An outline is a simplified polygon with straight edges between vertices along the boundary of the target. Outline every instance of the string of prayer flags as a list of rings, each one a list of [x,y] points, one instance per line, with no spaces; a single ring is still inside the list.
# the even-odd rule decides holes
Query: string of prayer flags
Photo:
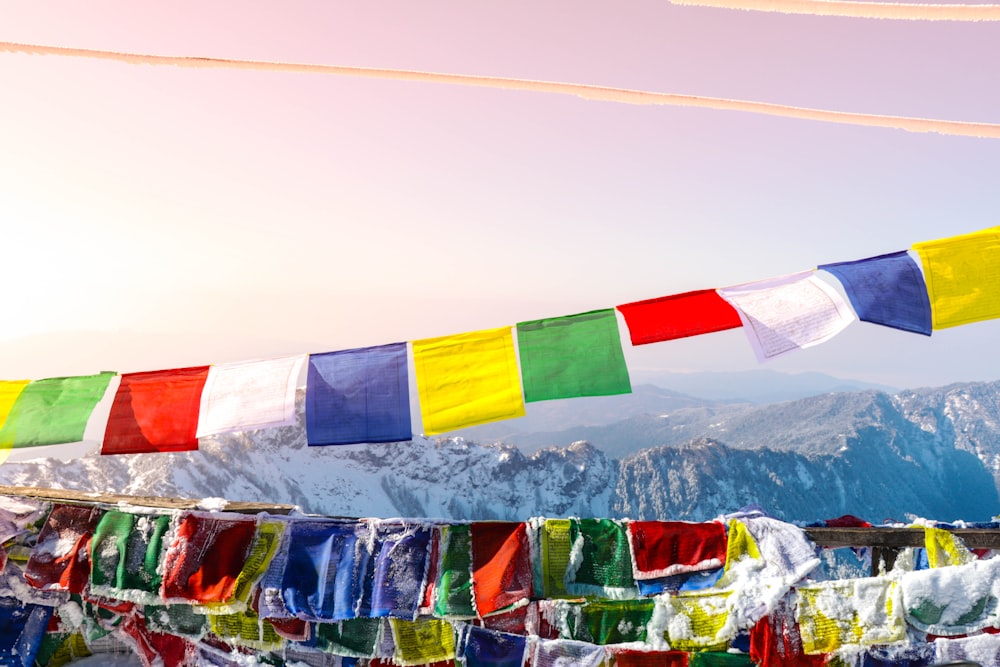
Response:
[[[424,433],[430,435],[493,421],[524,416],[525,410],[511,327],[493,329],[413,341],[412,346]]]
[[[206,512],[186,512],[178,520],[173,539],[163,557],[161,594],[164,600],[200,603],[228,603],[233,599],[237,580],[246,560],[256,530],[256,522],[253,517],[223,516]]]
[[[532,585],[533,575],[526,526],[524,522],[485,521],[472,523],[470,528],[473,589],[476,609],[479,616],[486,616],[510,606],[526,604],[532,596]]]
[[[531,402],[572,397],[613,395],[631,393],[630,380],[621,345],[618,322],[613,308],[578,314],[519,323],[516,328],[525,402]]]
[[[300,355],[286,358],[212,365],[209,369],[202,393],[197,432],[198,437],[230,432],[294,425],[295,421],[295,396],[297,380],[307,355]]]
[[[209,366],[123,374],[112,405],[101,450],[102,454],[121,454],[190,451],[198,449],[197,431],[202,391],[207,378]]]
[[[719,289],[719,294],[738,310],[744,329],[759,361],[763,362],[801,348],[811,347],[829,340],[855,320],[854,312],[837,291],[816,277],[815,270]]]
[[[824,264],[817,267],[834,275],[840,282],[852,306],[860,320],[919,334],[930,335],[932,330],[930,304],[924,279],[920,269],[906,250],[855,261]]]
[[[982,231],[936,240],[917,243],[912,246],[921,259],[931,307],[933,328],[936,330],[1000,317],[1000,227],[994,227]]]
[[[640,345],[711,333],[741,327],[742,323],[738,312],[713,289],[704,289],[619,305],[618,309],[624,317],[633,345]]]
[[[104,372],[95,375],[41,379],[28,383],[17,395],[0,430],[0,448],[16,448],[78,442],[83,440],[88,420],[116,373]],[[16,385],[7,385],[6,399],[16,391]]]
[[[407,350],[405,342],[386,345],[310,355],[306,391],[306,421],[307,441],[309,445],[333,445],[406,441],[412,439],[408,378]]]

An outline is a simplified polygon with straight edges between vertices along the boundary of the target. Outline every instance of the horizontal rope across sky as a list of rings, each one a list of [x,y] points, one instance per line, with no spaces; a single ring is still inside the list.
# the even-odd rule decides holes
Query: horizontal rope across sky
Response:
[[[683,6],[695,6],[821,16],[832,16],[856,18],[934,21],[1000,21],[1000,5],[895,3],[830,0],[670,0],[671,4]]]

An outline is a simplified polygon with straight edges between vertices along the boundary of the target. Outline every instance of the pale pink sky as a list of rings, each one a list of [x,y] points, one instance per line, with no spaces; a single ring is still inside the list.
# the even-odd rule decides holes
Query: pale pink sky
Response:
[[[6,283],[0,379],[167,368],[378,344],[512,324],[699,288],[725,286],[906,248],[912,243],[995,226],[1000,205],[1000,142],[809,122],[709,110],[617,105],[546,94],[288,73],[185,69],[0,53],[0,199]],[[846,111],[1000,122],[1000,24],[917,23],[795,16],[671,6],[668,2],[358,2],[0,2],[0,41],[145,53],[382,67],[553,80],[781,103]],[[906,386],[1000,377],[993,350],[1000,323],[991,321],[921,337],[859,323],[831,342],[767,365],[778,370],[815,370]],[[628,351],[634,368],[736,370],[758,367],[741,332],[728,332]]]

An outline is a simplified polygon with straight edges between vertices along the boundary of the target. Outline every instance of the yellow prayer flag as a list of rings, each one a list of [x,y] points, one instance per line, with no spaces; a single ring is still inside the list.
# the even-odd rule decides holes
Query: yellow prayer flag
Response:
[[[393,662],[398,665],[423,665],[455,659],[455,645],[454,632],[450,623],[444,620],[423,618],[412,621],[390,617],[389,621],[395,646]]]
[[[30,380],[19,380],[15,381],[0,381],[0,429],[5,423],[14,404],[24,389],[29,384]],[[12,449],[13,442],[12,441],[0,446],[0,464],[6,461]]]
[[[932,314],[932,329],[941,329],[1000,317],[1000,226],[978,232],[914,244],[913,248],[921,258]]]
[[[524,402],[513,341],[512,326],[413,341],[414,362],[424,433],[430,435],[497,420],[519,417],[525,415]]]

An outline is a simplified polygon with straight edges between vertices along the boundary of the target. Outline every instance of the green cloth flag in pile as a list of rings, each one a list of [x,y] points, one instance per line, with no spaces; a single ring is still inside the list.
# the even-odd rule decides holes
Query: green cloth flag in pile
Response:
[[[655,602],[651,599],[638,599],[636,600],[602,600],[571,606],[568,611],[567,624],[571,634],[571,639],[603,645],[647,641],[647,625],[651,619],[655,608]]]
[[[569,572],[566,578],[568,592],[575,595],[596,596],[614,599],[625,599],[637,597],[639,593],[634,581],[631,554],[626,528],[621,522],[609,519],[571,519],[570,534],[572,546],[570,557]]]
[[[170,525],[170,516],[141,515],[112,510],[102,516],[95,530],[91,544],[91,583],[94,591],[108,596],[153,602],[158,601],[161,576],[157,571],[163,544],[163,537]],[[124,597],[121,591],[133,591]],[[137,591],[148,595],[136,595]]]
[[[18,448],[77,442],[82,441],[88,420],[97,404],[104,395],[110,381],[116,374],[110,371],[95,375],[44,379],[31,382],[21,392],[14,403],[0,432],[0,448]]]
[[[347,657],[366,658],[375,657],[382,637],[382,618],[356,618],[343,621],[328,623],[318,623],[314,625],[317,648],[325,652]]]
[[[586,396],[598,396],[631,393],[630,381],[622,349],[617,319],[614,308],[573,315],[519,323],[516,328],[525,401],[529,402]]]
[[[450,526],[441,526],[441,552],[436,585],[437,598],[435,602],[434,614],[439,617],[449,619],[475,618],[477,614],[473,599],[471,561],[471,533],[469,524],[458,524]]]

